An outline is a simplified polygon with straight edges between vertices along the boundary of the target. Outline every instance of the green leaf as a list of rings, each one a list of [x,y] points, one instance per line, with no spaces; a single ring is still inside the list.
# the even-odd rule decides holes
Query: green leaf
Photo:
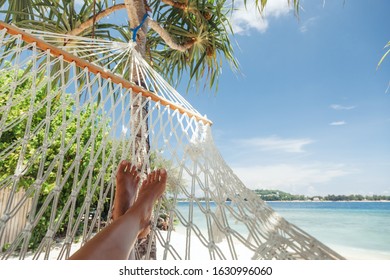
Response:
[[[390,52],[390,49],[386,51],[384,55],[383,55],[378,63],[377,68],[379,68],[381,64],[382,64],[384,60]],[[386,44],[385,48],[389,47],[390,45],[390,41]]]

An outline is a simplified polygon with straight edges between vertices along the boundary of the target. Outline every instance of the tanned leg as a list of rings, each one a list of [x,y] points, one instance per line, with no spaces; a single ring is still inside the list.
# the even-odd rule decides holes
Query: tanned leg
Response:
[[[117,219],[125,213],[133,204],[136,198],[140,178],[137,171],[136,167],[131,165],[129,161],[124,160],[119,164],[116,176],[116,187],[114,203],[113,212],[113,221]]]
[[[152,213],[153,207],[157,199],[161,196],[165,189],[167,178],[166,170],[162,169],[150,173],[142,184],[137,198],[133,205],[123,215],[118,217],[109,225],[97,234],[75,253],[69,259],[85,259],[94,260],[98,259],[105,260],[111,259],[112,260],[127,259],[130,252],[138,236],[142,234],[149,225],[150,218]]]

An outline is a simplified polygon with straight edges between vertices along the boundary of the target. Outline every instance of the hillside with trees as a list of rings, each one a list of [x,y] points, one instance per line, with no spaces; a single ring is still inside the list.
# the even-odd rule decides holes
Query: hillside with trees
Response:
[[[260,189],[256,189],[255,192],[262,200],[269,201],[390,201],[390,196],[380,195],[365,196],[360,194],[342,195],[338,195],[314,196],[309,196],[292,194],[278,190]]]

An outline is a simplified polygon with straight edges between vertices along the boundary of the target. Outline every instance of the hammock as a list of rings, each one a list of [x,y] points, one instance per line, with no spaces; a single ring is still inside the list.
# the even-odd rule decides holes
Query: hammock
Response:
[[[116,168],[122,159],[128,159],[139,166],[139,171],[143,174],[157,167],[165,167],[170,175],[166,193],[155,207],[149,239],[156,240],[158,259],[343,259],[340,255],[297,227],[283,219],[253,192],[245,187],[224,161],[213,142],[210,121],[199,113],[152,69],[136,51],[133,43],[127,44],[20,29],[0,22],[0,259],[66,259],[96,233],[109,223],[114,193]],[[151,245],[148,245],[146,259],[151,253]]]

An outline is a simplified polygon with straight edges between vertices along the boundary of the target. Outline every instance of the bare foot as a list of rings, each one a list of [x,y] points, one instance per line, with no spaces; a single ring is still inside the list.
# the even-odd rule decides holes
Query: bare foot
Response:
[[[166,186],[167,176],[166,170],[162,169],[153,172],[149,174],[138,192],[138,196],[132,206],[123,215],[119,216],[111,223],[97,234],[69,258],[72,259],[87,259],[91,260],[95,259],[108,260],[127,259],[136,241],[137,237],[148,228],[154,204],[164,191]],[[137,188],[140,179],[135,170],[126,160],[120,163],[117,174],[117,183],[116,196],[114,204],[116,208],[115,213],[119,214],[126,207],[134,201]]]
[[[141,185],[138,197],[132,208],[134,208],[140,218],[140,230],[138,238],[143,238],[149,233],[150,229],[149,225],[154,204],[161,196],[166,188],[167,174],[166,169],[160,169],[150,173]]]
[[[112,218],[115,220],[124,214],[134,203],[137,193],[140,178],[137,171],[136,167],[131,165],[129,161],[124,160],[119,164],[116,176],[116,187],[114,203],[113,214]]]

